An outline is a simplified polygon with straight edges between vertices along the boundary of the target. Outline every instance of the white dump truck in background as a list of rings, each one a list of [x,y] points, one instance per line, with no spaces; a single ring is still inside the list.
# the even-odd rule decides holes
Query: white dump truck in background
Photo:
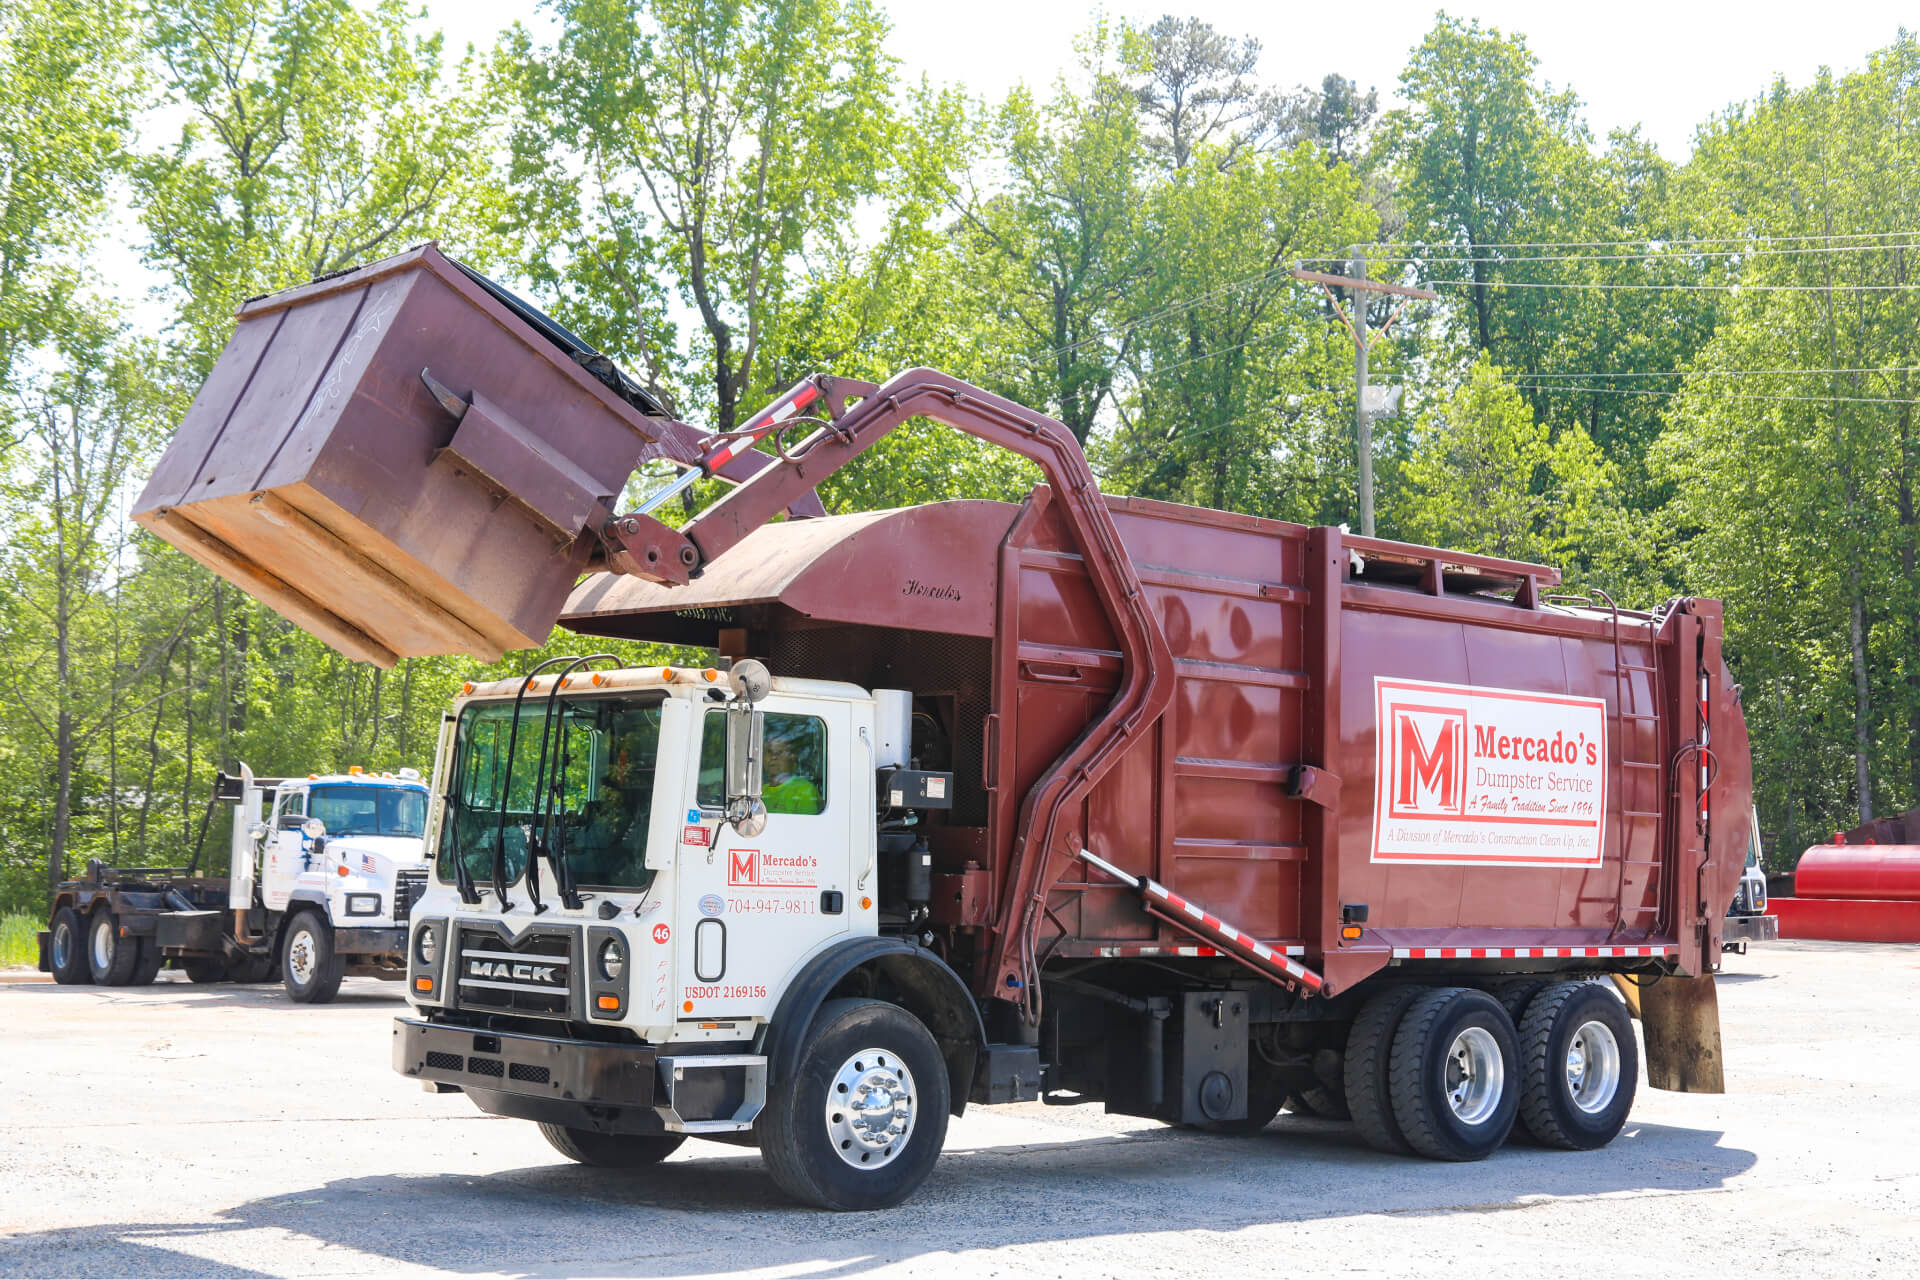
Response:
[[[424,840],[428,790],[415,769],[380,775],[360,770],[295,778],[256,778],[244,763],[238,775],[219,774],[213,802],[234,805],[230,868],[227,877],[198,875],[198,853],[187,868],[89,866],[83,878],[59,885],[41,943],[40,966],[62,984],[138,985],[150,982],[169,960],[195,983],[280,981],[296,1003],[331,1001],[347,974],[404,977],[406,924],[427,880]]]

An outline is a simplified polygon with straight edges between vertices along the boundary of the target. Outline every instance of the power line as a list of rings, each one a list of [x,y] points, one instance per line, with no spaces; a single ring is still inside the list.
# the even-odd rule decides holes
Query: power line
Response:
[[[1771,249],[1693,250],[1688,249],[1652,250],[1636,254],[1572,254],[1496,256],[1415,256],[1371,257],[1368,262],[1387,264],[1466,264],[1509,265],[1538,262],[1648,262],[1692,260],[1702,258],[1753,258],[1811,254],[1845,254],[1920,248],[1920,241],[1902,241],[1889,243],[1807,246]]]
[[[1920,398],[1865,397],[1714,392],[1717,399],[1819,403],[1900,404],[1920,404]],[[1514,382],[1504,384],[1519,389],[1596,394],[1669,397],[1686,394],[1686,389],[1660,390],[1629,388],[1590,387],[1561,384],[1543,384],[1527,382]]]
[[[1895,237],[1920,237],[1920,230],[1774,236],[1743,236],[1719,238],[1688,238],[1658,237],[1649,239],[1535,242],[1499,242],[1474,245],[1478,249],[1533,249],[1604,248],[1649,245],[1665,246],[1750,244],[1851,241]],[[1396,248],[1417,249],[1430,247],[1445,250],[1458,249],[1457,245],[1450,243],[1431,245],[1416,243],[1396,246],[1381,243],[1366,247],[1392,250]]]
[[[1886,374],[1920,372],[1920,366],[1897,366],[1891,367],[1829,368],[1807,368],[1803,367],[1766,369],[1642,371],[1603,373],[1566,373],[1550,372],[1528,373],[1524,377],[1561,379],[1576,378],[1614,378],[1733,377],[1787,375],[1792,376],[1821,376],[1845,374]]]
[[[1478,281],[1441,279],[1428,282],[1435,286],[1502,289],[1559,289],[1613,291],[1808,292],[1831,293],[1895,292],[1920,291],[1920,283],[1892,285],[1842,285],[1692,284],[1567,282]]]

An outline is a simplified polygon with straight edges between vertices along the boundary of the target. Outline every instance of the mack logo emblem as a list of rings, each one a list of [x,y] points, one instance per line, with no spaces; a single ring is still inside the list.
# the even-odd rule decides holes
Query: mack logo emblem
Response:
[[[480,979],[503,979],[557,986],[565,985],[564,980],[557,977],[557,966],[545,964],[533,964],[473,959],[468,961],[468,977]]]

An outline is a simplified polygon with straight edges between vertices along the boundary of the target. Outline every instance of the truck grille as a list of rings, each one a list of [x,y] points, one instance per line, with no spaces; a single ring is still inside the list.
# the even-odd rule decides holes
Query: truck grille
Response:
[[[427,882],[427,871],[423,868],[400,870],[396,876],[393,908],[393,918],[396,924],[407,922],[410,918],[413,905],[425,894]]]
[[[462,1008],[495,1010],[538,1016],[564,1018],[569,1015],[577,950],[577,930],[535,929],[512,941],[501,931],[463,926],[459,931],[457,983],[459,1004]]]

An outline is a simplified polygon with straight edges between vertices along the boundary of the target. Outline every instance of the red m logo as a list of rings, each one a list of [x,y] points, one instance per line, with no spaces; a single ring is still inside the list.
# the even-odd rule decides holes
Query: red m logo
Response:
[[[729,851],[729,865],[728,884],[733,885],[757,885],[757,850],[735,849]]]
[[[1416,812],[1464,813],[1465,783],[1465,715],[1441,711],[1417,711],[1395,708],[1394,727],[1396,739],[1394,809]]]

